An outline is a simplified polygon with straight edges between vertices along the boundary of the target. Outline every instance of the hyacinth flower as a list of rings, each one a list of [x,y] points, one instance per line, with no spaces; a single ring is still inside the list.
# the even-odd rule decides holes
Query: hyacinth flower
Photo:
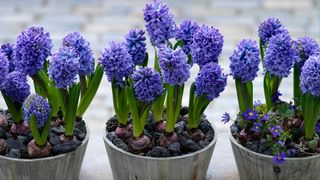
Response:
[[[133,62],[135,66],[139,65],[143,66],[147,66],[148,62],[148,54],[146,51],[146,42],[145,31],[140,29],[133,29],[128,32],[129,33],[125,36],[125,40],[124,44],[126,45],[128,53],[131,55],[132,59]]]
[[[211,62],[218,63],[218,58],[222,51],[223,44],[224,42],[223,37],[219,31],[219,30],[213,27],[203,25],[194,33],[193,37],[193,41],[191,45],[190,45],[192,60],[191,64],[196,63],[200,66],[200,68],[206,64]]]
[[[144,11],[144,19],[146,23],[145,27],[150,37],[152,45],[158,47],[163,44],[168,44],[170,38],[174,38],[175,36],[176,31],[176,27],[175,23],[173,19],[173,16],[169,10],[169,9],[168,5],[164,3],[159,0],[155,0],[151,3],[148,3],[143,11]]]
[[[81,120],[84,114],[88,108],[94,97],[97,91],[102,79],[103,73],[103,68],[98,63],[95,68],[95,64],[92,50],[89,43],[85,40],[83,36],[81,36],[79,32],[74,32],[66,35],[63,39],[62,47],[67,47],[73,49],[74,53],[78,56],[79,60],[79,65],[78,74],[80,82],[80,89],[81,95],[79,105],[76,114],[77,120]]]
[[[219,97],[220,93],[224,90],[227,84],[227,76],[222,72],[222,68],[216,63],[211,62],[203,66],[197,76],[195,82],[191,85],[190,90],[189,104],[189,108],[188,119],[189,117],[188,125],[189,129],[194,129],[198,128],[200,121],[201,116],[211,101],[216,98]]]
[[[265,51],[269,42],[270,38],[278,34],[284,33],[288,33],[287,29],[283,26],[279,19],[272,17],[271,17],[266,20],[262,22],[259,26],[258,30],[259,42],[260,54],[262,62],[263,67],[264,65],[264,63]]]
[[[51,119],[51,110],[49,105],[47,101],[42,97],[38,95],[34,94],[33,94],[29,96],[28,97],[23,104],[23,109],[24,117],[25,121],[29,124],[34,140],[32,140],[28,143],[27,148],[28,153],[30,157],[37,158],[42,157],[49,156],[51,152],[51,146],[49,142],[47,142],[47,141]]]
[[[189,20],[183,20],[177,29],[176,36],[175,38],[179,41],[178,42],[176,45],[177,46],[179,45],[188,56],[189,60],[188,59],[189,63],[191,62],[191,58],[190,51],[191,51],[190,47],[193,42],[193,35],[198,31],[199,27],[199,26],[196,22]]]
[[[297,55],[296,51],[293,47],[294,43],[288,33],[286,32],[270,37],[268,44],[266,50],[266,54],[264,62],[265,69],[264,84],[264,90],[266,102],[267,109],[271,109],[274,105],[273,98],[278,92],[279,87],[283,78],[287,77],[290,73],[291,68],[292,68]]]
[[[8,43],[1,45],[0,49],[0,53],[2,51],[6,56],[9,62],[9,72],[10,72],[14,71],[15,67],[14,62],[14,45],[9,43]]]
[[[319,116],[320,110],[320,80],[319,82],[320,76],[320,54],[316,54],[318,55],[310,56],[309,58],[305,63],[303,67],[302,68],[300,79],[300,84],[302,93],[301,102],[302,109],[305,128],[305,136],[307,140],[311,140],[313,137],[316,127]]]
[[[242,113],[249,109],[253,109],[253,86],[252,81],[257,77],[257,73],[259,70],[259,65],[260,61],[259,54],[259,49],[256,41],[251,40],[247,39],[243,39],[237,46],[237,47],[229,58],[231,62],[230,65],[231,74],[235,80],[236,87],[238,100],[239,108]]]
[[[133,134],[134,138],[131,143],[131,146],[134,151],[141,151],[149,146],[151,141],[147,136],[143,135],[144,129],[148,115],[154,101],[162,95],[164,91],[161,78],[159,73],[155,70],[151,68],[147,67],[143,68],[144,67],[138,67],[133,73],[130,81],[129,82],[130,86],[126,86],[126,92],[131,114],[133,121]]]
[[[78,73],[80,67],[79,58],[73,49],[68,47],[61,47],[57,52],[52,55],[52,58],[49,63],[49,67],[48,72],[49,76],[53,81],[59,93],[58,100],[60,101],[61,109],[63,115],[65,127],[65,136],[69,138],[73,138],[73,130],[78,104],[80,93],[80,84],[75,83]]]
[[[26,76],[22,73],[18,71],[14,71],[8,74],[7,74],[4,81],[3,88],[1,89],[2,95],[4,99],[8,109],[14,121],[14,123],[11,128],[11,132],[18,134],[23,134],[29,130],[28,125],[23,121],[22,110],[22,105],[26,98],[29,96],[30,92],[30,87],[28,84]],[[1,58],[0,61],[1,63]]]
[[[311,56],[317,53],[320,53],[320,47],[318,43],[313,39],[309,37],[301,37],[300,39],[299,37],[295,44],[295,49],[297,50],[298,56],[298,57],[294,65],[293,75],[294,89],[293,87],[294,93],[294,99],[295,105],[299,105],[301,100],[300,80],[301,70],[304,64],[308,59]]]
[[[181,48],[176,49],[178,50],[173,50],[170,48],[163,45],[159,50],[159,66],[160,66],[163,78],[167,92],[166,109],[166,133],[172,134],[180,112],[182,106],[181,105],[184,87],[184,83],[187,81],[190,76],[190,66],[191,65],[187,64],[188,59],[186,55]]]
[[[125,90],[125,86],[130,76],[134,69],[134,65],[132,61],[132,58],[128,52],[126,46],[122,43],[110,42],[109,47],[104,49],[102,55],[99,59],[100,63],[104,69],[104,71],[112,87],[113,104],[116,116],[119,123],[117,130],[119,137],[121,137],[120,133],[121,134],[125,134],[125,130],[127,123],[130,109],[128,104]]]

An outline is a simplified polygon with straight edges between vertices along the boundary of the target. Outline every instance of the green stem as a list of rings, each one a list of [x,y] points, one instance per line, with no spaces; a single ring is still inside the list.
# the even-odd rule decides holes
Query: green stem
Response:
[[[46,98],[47,97],[49,96],[49,88],[47,82],[39,73],[34,74],[36,75],[31,76],[32,80],[33,78],[35,89],[37,93],[38,94]]]
[[[267,109],[269,110],[274,106],[274,102],[273,102],[272,98],[277,92],[281,83],[282,79],[282,78],[272,75],[269,74],[269,72],[266,72],[264,79],[264,90],[266,102]]]
[[[235,80],[237,94],[238,100],[239,108],[241,112],[245,112],[248,109],[252,109],[253,107],[253,88],[252,83],[253,82],[249,81],[245,83],[242,83],[242,81],[238,79]]]
[[[166,112],[166,132],[170,133],[174,131],[175,122],[174,115],[174,107],[175,101],[176,101],[174,97],[175,93],[175,87],[170,85],[168,85],[167,88],[167,99],[166,103],[167,107]]]
[[[160,97],[155,100],[152,107],[152,111],[154,116],[155,121],[158,122],[162,120],[163,116],[164,102],[166,97],[166,93],[163,93]]]
[[[296,106],[299,106],[300,105],[301,97],[300,81],[300,77],[301,71],[297,65],[294,65],[293,76],[294,90],[293,88],[294,98],[294,102]]]
[[[125,89],[131,112],[131,116],[133,121],[133,136],[137,138],[141,136],[143,132],[144,128],[142,126],[140,119],[140,117],[137,105],[137,101],[134,95],[133,89],[131,87],[127,86]]]
[[[188,118],[188,122],[189,126],[192,125],[192,127],[195,123],[193,117],[194,108],[195,94],[195,86],[193,82],[190,88],[189,97],[189,105]]]
[[[79,75],[81,91],[81,97],[83,97],[87,90],[87,83],[86,76],[82,75]]]
[[[262,39],[259,39],[259,43],[260,53],[261,61],[262,59],[262,65],[264,69],[264,58],[265,52],[264,54],[265,49],[264,51],[264,46],[262,42]]]
[[[206,97],[205,95],[201,95],[200,97],[195,97],[194,101],[193,110],[193,114],[191,123],[189,123],[189,129],[191,129],[198,128],[200,121],[201,116],[206,108],[209,104],[210,102]]]
[[[160,69],[159,65],[159,61],[157,53],[157,50],[155,46],[153,46],[155,51],[155,56],[154,65],[154,69],[160,73],[161,72]]]

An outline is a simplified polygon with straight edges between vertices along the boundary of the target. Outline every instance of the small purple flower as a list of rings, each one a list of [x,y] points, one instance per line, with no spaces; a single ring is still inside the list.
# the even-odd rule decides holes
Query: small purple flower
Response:
[[[297,53],[295,49],[293,47],[293,42],[289,34],[287,33],[283,33],[274,36],[270,38],[268,45],[266,49],[265,64],[266,70],[270,72],[270,75],[281,77],[281,78],[286,77],[290,74],[290,71],[293,65],[293,64],[297,57]]]
[[[258,46],[256,42],[252,40],[248,39],[244,39],[238,44],[236,49],[234,50],[232,55],[229,58],[231,62],[230,64],[231,74],[232,75],[234,79],[238,79],[242,81],[244,83],[249,81],[253,81],[255,77],[256,77],[259,70],[260,57],[258,56],[260,55]]]
[[[285,142],[283,141],[278,141],[278,143],[281,147],[285,147]]]
[[[282,152],[277,155],[273,157],[273,159],[274,163],[279,164],[279,165],[283,163],[284,162],[285,162],[284,158],[286,158],[286,156],[285,152]]]
[[[221,122],[223,122],[225,124],[230,121],[230,114],[226,112],[220,117],[222,118]]]
[[[261,104],[263,103],[259,100],[255,101],[253,106],[256,107],[263,105]]]
[[[320,123],[319,121],[316,125],[316,132],[319,133],[320,133]]]
[[[115,42],[110,42],[110,46],[109,48],[105,48],[103,52],[102,51],[102,55],[99,59],[100,63],[104,69],[106,75],[107,75],[109,83],[114,81],[119,87],[124,87],[124,79],[130,76],[132,72],[134,69],[134,65],[132,61],[132,58],[128,52],[124,44]]]
[[[303,65],[302,70],[300,78],[300,86],[303,93],[305,94],[309,93],[313,95],[313,96],[320,97],[320,80],[319,82],[320,76],[320,54],[312,56],[306,61],[306,62],[304,66]]]
[[[142,65],[144,61],[146,53],[146,39],[144,35],[145,34],[145,30],[133,29],[129,31],[129,32],[125,37],[125,44],[130,55],[131,55],[133,63],[136,65]]]
[[[262,124],[260,122],[256,122],[252,125],[254,126],[250,129],[253,131],[257,133],[259,133],[261,130]]]
[[[6,79],[4,83],[4,89],[5,93],[9,98],[15,102],[22,104],[27,97],[29,96],[30,92],[30,87],[27,81],[27,79],[26,75],[18,71],[13,71],[6,76]]]
[[[260,24],[258,31],[258,35],[264,45],[268,42],[271,37],[284,32],[287,32],[286,28],[283,26],[279,20],[279,19],[271,17],[272,18],[269,18]]]
[[[272,102],[276,103],[281,102],[280,97],[281,95],[282,97],[282,93],[278,90],[275,94],[273,94],[271,98],[272,100]]]
[[[6,76],[9,72],[9,62],[6,55],[4,55],[6,54],[0,51],[0,73],[1,71],[0,76],[0,89],[1,91],[4,87],[4,82],[6,78]]]
[[[222,51],[223,44],[224,42],[223,37],[220,33],[218,29],[204,25],[202,25],[199,29],[194,35],[193,38],[193,42],[190,47],[193,63],[196,63],[201,67],[210,62],[214,62],[216,63],[218,62],[218,58],[220,54]]]
[[[261,121],[264,121],[265,122],[269,120],[270,119],[269,114],[270,113],[268,113],[264,114],[261,118]]]
[[[79,58],[80,67],[79,72],[80,75],[88,75],[93,73],[94,69],[94,60],[92,51],[89,45],[90,45],[80,34],[79,32],[72,32],[74,33],[70,33],[65,37],[63,39],[63,46],[66,47],[73,48],[76,54]]]
[[[49,76],[54,82],[56,87],[59,88],[63,88],[65,89],[72,86],[74,84],[77,77],[80,66],[79,61],[79,57],[76,53],[74,49],[69,47],[63,46],[54,54],[53,55],[51,60],[49,63],[49,67],[48,72]]]
[[[218,97],[219,97],[220,93],[223,92],[227,84],[227,76],[221,71],[223,70],[220,66],[219,64],[211,62],[203,66],[198,74],[196,78],[195,85],[195,93],[198,97],[202,95],[205,95],[208,100],[210,101]]]
[[[30,119],[32,115],[35,116],[37,123],[39,129],[43,128],[48,120],[50,111],[51,111],[50,107],[48,103],[45,99],[38,95],[34,94],[33,94],[29,96],[28,97],[23,104],[24,119],[29,123]]]
[[[298,59],[297,57],[297,61],[296,63],[300,69],[302,68],[305,62],[306,61],[308,60],[310,56],[317,54],[315,53],[320,53],[320,47],[318,43],[314,39],[305,36],[298,39],[295,44],[295,47],[298,53],[299,57]]]
[[[159,57],[159,65],[163,74],[163,77],[164,83],[168,83],[173,86],[177,85],[181,86],[182,85],[187,81],[190,76],[190,65],[186,63],[188,59],[186,54],[185,54],[181,48],[175,49],[177,50],[172,50],[172,49],[163,45],[159,49],[158,53]]]
[[[8,44],[5,44],[1,45],[0,51],[1,49],[3,53],[5,53],[9,62],[9,72],[10,72],[14,71],[15,67],[14,62],[14,44],[6,43]]]
[[[15,46],[14,55],[14,59],[16,70],[20,71],[31,76],[39,72],[42,68],[45,61],[50,54],[51,56],[52,42],[49,33],[44,31],[43,27],[30,27],[19,35]]]
[[[255,110],[247,109],[246,112],[243,112],[242,115],[243,116],[245,120],[252,121],[253,121],[257,120],[259,115],[257,111]]]
[[[198,31],[199,27],[199,26],[196,22],[189,20],[186,20],[182,21],[178,29],[177,30],[176,35],[176,39],[178,40],[182,40],[183,45],[182,48],[183,50],[187,55],[190,51],[190,45],[192,44],[193,40],[193,35]]]
[[[167,41],[175,36],[176,27],[175,23],[173,19],[173,15],[170,13],[169,8],[167,5],[159,0],[155,0],[151,3],[147,4],[144,10],[144,19],[146,23],[145,27],[150,37],[152,44],[157,47],[163,44],[167,43]]]
[[[164,92],[162,81],[159,73],[153,69],[148,67],[142,68],[144,67],[139,67],[133,72],[132,77],[133,86],[135,93],[135,95],[138,100],[142,102],[149,103],[155,100],[156,97],[160,95]]]
[[[277,126],[273,126],[270,131],[274,138],[278,137],[278,135],[279,137],[282,132],[282,129],[280,125],[275,125]]]

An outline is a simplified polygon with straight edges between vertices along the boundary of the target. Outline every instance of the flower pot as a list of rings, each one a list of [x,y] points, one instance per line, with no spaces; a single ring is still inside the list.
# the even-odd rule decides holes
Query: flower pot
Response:
[[[217,139],[217,135],[215,127],[213,127],[215,132],[214,138],[209,145],[198,151],[186,155],[164,158],[158,158],[142,156],[136,155],[125,151],[117,147],[105,136],[103,138],[106,148],[114,179],[117,180],[182,180],[205,180],[207,171],[212,155]]]
[[[35,159],[21,159],[9,158],[4,156],[0,156],[0,180],[42,180],[46,179],[55,180],[78,180],[80,172],[81,167],[87,146],[89,138],[89,131],[87,131],[86,138],[83,140],[81,145],[74,151],[68,153],[50,157]]]
[[[230,134],[230,141],[240,177],[243,180],[320,180],[320,155],[317,155],[308,157],[290,158],[286,158],[284,163],[280,164],[281,165],[274,164],[272,156],[257,153],[246,148],[239,144],[235,138]]]

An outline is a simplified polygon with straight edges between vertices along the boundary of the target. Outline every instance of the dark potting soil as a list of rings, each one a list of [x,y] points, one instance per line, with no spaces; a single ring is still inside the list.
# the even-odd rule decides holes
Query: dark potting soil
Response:
[[[178,140],[171,143],[166,147],[161,146],[160,139],[165,136],[165,132],[157,132],[156,127],[156,123],[151,112],[149,113],[145,127],[144,131],[144,135],[150,138],[151,143],[149,147],[145,148],[142,152],[137,152],[132,149],[130,145],[130,141],[133,137],[132,132],[132,120],[129,116],[129,119],[127,127],[131,127],[129,131],[130,135],[123,137],[117,137],[116,131],[118,124],[116,117],[114,116],[109,119],[106,124],[106,129],[107,133],[106,137],[116,146],[126,151],[134,154],[138,154],[143,156],[158,157],[169,157],[178,156],[191,153],[200,150],[210,144],[210,142],[214,139],[215,133],[213,128],[211,124],[207,119],[204,114],[201,118],[199,128],[196,132],[192,132],[188,131],[188,107],[183,107],[180,112],[179,118],[177,123],[176,123],[174,132],[178,135]]]
[[[30,159],[27,150],[27,145],[33,138],[31,131],[29,129],[26,133],[17,135],[10,131],[11,127],[13,124],[13,120],[9,112],[5,110],[0,110],[0,117],[2,123],[5,117],[5,123],[0,124],[0,140],[0,155],[13,158]],[[73,151],[79,147],[82,143],[86,136],[87,132],[85,121],[81,120],[81,121],[75,123],[74,134],[77,140],[64,143],[62,143],[60,139],[60,135],[64,134],[65,130],[62,126],[64,122],[57,118],[51,120],[51,126],[49,132],[48,141],[52,147],[50,156],[53,156],[66,153]]]

